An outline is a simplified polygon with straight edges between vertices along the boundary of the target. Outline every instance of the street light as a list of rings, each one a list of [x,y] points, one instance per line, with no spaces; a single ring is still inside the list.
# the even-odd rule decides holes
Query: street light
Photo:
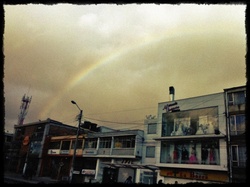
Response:
[[[80,128],[82,116],[82,111],[75,101],[72,100],[71,103],[77,106],[80,111],[79,117],[78,120],[79,121],[78,125],[76,138],[74,146],[74,150],[73,154],[71,167],[70,171],[70,175],[69,182],[72,183],[73,174],[74,170],[74,165],[76,154],[76,152],[78,140]]]

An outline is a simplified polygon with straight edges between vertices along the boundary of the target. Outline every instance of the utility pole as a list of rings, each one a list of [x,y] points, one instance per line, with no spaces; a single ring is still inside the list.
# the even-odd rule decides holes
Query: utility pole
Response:
[[[80,111],[80,112],[78,120],[78,126],[77,131],[76,138],[74,146],[74,150],[72,160],[71,166],[69,179],[69,183],[72,183],[73,175],[74,171],[74,167],[75,163],[76,152],[78,141],[79,134],[81,122],[82,116],[83,111],[81,110],[75,101],[71,101],[71,103],[76,105]]]

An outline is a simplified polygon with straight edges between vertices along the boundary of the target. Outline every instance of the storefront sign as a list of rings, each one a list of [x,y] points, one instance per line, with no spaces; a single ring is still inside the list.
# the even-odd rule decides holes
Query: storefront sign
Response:
[[[78,171],[74,170],[73,173],[74,174],[80,174],[80,171]]]
[[[48,154],[59,154],[60,152],[60,150],[58,149],[49,149],[48,152]]]
[[[95,175],[95,170],[86,169],[82,169],[82,174],[85,175]]]
[[[92,154],[97,154],[97,150],[85,150],[87,149],[83,150],[83,154],[89,154],[94,155]]]
[[[69,150],[62,150],[61,149],[60,154],[69,154]]]
[[[169,177],[182,178],[196,180],[217,181],[222,182],[228,182],[228,176],[226,172],[217,172],[201,171],[181,170],[167,169],[163,169],[159,171],[161,176]]]

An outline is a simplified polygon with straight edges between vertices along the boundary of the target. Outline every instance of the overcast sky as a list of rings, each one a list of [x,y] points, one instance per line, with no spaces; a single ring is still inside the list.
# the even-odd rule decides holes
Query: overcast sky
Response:
[[[121,5],[113,4],[82,5],[64,4],[45,5],[41,4],[29,4],[27,5],[4,5],[5,14],[4,37],[4,86],[5,108],[5,130],[12,132],[17,121],[20,110],[21,100],[24,94],[33,96],[24,123],[30,123],[50,118],[72,126],[77,126],[76,116],[80,110],[70,102],[75,101],[83,111],[84,119],[96,123],[100,126],[106,126],[119,129],[124,128],[142,129],[145,116],[150,114],[157,115],[158,103],[169,101],[169,86],[175,86],[175,100],[221,92],[226,88],[246,85],[246,43],[245,14],[246,4],[223,4],[209,5],[187,4],[125,4]]]

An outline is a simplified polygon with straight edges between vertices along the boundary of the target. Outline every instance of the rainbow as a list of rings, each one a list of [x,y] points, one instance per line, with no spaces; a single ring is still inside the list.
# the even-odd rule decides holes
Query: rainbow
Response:
[[[57,105],[66,93],[83,81],[91,74],[102,67],[106,65],[115,61],[125,52],[123,51],[127,51],[128,49],[126,50],[120,50],[105,57],[96,62],[89,65],[90,66],[85,67],[66,83],[66,85],[63,90],[60,90],[54,94],[54,96],[45,104],[43,109],[42,109],[40,115],[39,113],[39,118],[43,119],[45,118],[49,118],[50,114],[54,107],[55,106]]]
[[[119,60],[118,60],[121,56],[126,54],[137,49],[141,48],[145,46],[151,45],[158,42],[170,37],[172,38],[175,37],[179,37],[179,33],[173,31],[169,34],[165,33],[161,35],[153,36],[148,37],[147,39],[139,43],[135,41],[134,44],[130,43],[129,47],[127,47],[121,48],[94,63],[93,63],[87,67],[85,67],[66,83],[66,85],[63,90],[59,90],[56,94],[54,94],[53,98],[49,99],[49,102],[47,102],[39,115],[39,118],[43,119],[45,118],[49,118],[50,114],[53,109],[60,101],[67,92],[76,86],[81,82],[88,76],[104,66],[113,62],[119,62]]]

